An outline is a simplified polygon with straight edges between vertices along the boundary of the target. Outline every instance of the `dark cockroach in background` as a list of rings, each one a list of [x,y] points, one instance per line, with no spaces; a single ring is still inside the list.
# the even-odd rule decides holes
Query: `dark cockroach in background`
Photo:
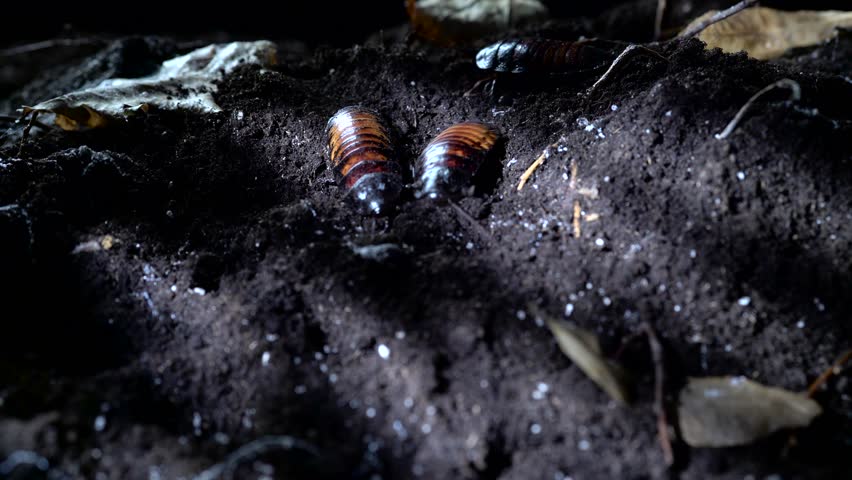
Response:
[[[326,128],[329,150],[329,162],[332,169],[340,175],[342,185],[354,202],[360,213],[382,215],[395,205],[402,189],[402,181],[400,165],[396,159],[389,132],[383,124],[377,112],[360,106],[349,106],[341,109],[330,118]]]
[[[416,162],[416,173],[419,180],[416,196],[437,199],[450,198],[457,195],[470,186],[472,177],[479,171],[486,159],[493,150],[499,136],[497,132],[487,125],[477,122],[466,122],[453,125],[442,131],[426,146]]]
[[[512,39],[498,42],[485,47],[479,51],[476,57],[476,64],[480,69],[503,73],[562,73],[595,69],[603,66],[615,57],[612,53],[605,49],[597,47],[584,40],[570,41],[539,39]]]

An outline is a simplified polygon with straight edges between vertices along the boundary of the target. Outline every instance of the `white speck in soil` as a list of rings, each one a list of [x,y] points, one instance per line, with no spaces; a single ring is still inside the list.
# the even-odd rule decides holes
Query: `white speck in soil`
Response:
[[[481,379],[480,382],[480,387],[483,389],[485,389],[489,387],[489,381],[486,379]]]
[[[404,339],[406,335],[405,331],[401,330],[400,330],[395,333],[395,338],[399,340],[400,340]]]
[[[466,247],[467,250],[472,250],[474,248],[474,244],[471,242],[467,242]]]
[[[408,434],[407,430],[406,429],[400,420],[395,420],[392,425],[394,430],[399,438],[406,438]]]
[[[378,355],[383,359],[387,360],[389,358],[390,354],[390,349],[387,345],[383,344],[379,344],[377,348]]]
[[[806,325],[805,321],[804,320],[800,320],[796,323],[796,327],[800,329],[803,329]]]
[[[413,399],[410,397],[408,397],[404,399],[403,403],[405,407],[409,409],[413,407],[414,403]]]
[[[731,352],[733,350],[733,346],[729,344],[726,344],[724,347],[725,352]]]
[[[434,405],[428,405],[426,409],[426,414],[429,416],[434,416],[436,413],[436,407],[432,406]]]
[[[294,356],[292,362],[293,360],[293,364],[298,366],[299,365],[302,363],[302,360],[300,356]]]
[[[691,258],[696,258],[697,254],[696,250],[692,249],[689,252],[690,259]]]
[[[526,318],[526,312],[523,310],[519,310],[516,312],[516,316],[518,320],[525,320]]]
[[[177,287],[178,286],[173,284],[170,288],[171,292],[176,293],[178,289]]]
[[[612,303],[612,301],[610,297],[603,297],[602,301],[605,306],[610,306]]]
[[[204,289],[200,287],[193,287],[191,291],[196,294],[202,296],[204,296],[206,293],[205,289]]]
[[[736,173],[737,178],[741,181],[745,180],[746,176],[746,174],[742,171],[740,171]]]
[[[94,423],[94,427],[95,431],[100,432],[104,430],[107,422],[105,416],[101,415],[100,415],[95,418]]]
[[[221,445],[226,445],[230,443],[230,439],[228,435],[222,432],[216,432],[213,437],[215,442]]]
[[[276,341],[280,338],[279,335],[272,333],[268,333],[264,336],[268,343],[269,342],[271,343]]]
[[[268,366],[270,361],[271,353],[265,350],[262,354],[261,358],[261,362],[264,367]]]
[[[678,304],[676,304],[673,308],[673,310],[675,313],[679,313],[682,309],[682,306]]]
[[[324,364],[320,364],[319,368],[322,373],[327,373],[328,369],[328,368],[327,364],[323,363]]]
[[[542,429],[541,425],[537,424],[538,423],[533,423],[530,427],[530,433],[534,435],[537,435],[541,433]]]
[[[431,425],[427,423],[425,423],[421,425],[421,430],[423,434],[427,434],[431,433],[432,429]]]
[[[373,418],[376,416],[376,412],[375,408],[371,407],[368,407],[366,410],[366,416],[369,418]]]
[[[590,449],[590,443],[586,440],[580,440],[578,443],[578,448],[583,451],[586,451]]]
[[[820,299],[815,297],[813,301],[814,301],[814,304],[818,311],[823,312],[826,308],[824,304],[822,303]]]
[[[294,389],[294,393],[298,394],[296,395],[301,395],[307,392],[307,387],[304,385],[297,385]]]
[[[564,314],[566,317],[570,317],[572,314],[574,310],[574,306],[572,303],[568,303],[565,307]]]
[[[617,105],[613,104],[614,105],[611,105],[610,109],[613,111],[617,111],[619,107]]]
[[[748,306],[751,302],[751,298],[747,296],[745,296],[738,299],[738,304],[743,307]]]
[[[665,116],[667,117],[671,117],[672,115],[672,111],[670,110],[666,112],[665,111]]]
[[[336,383],[337,379],[338,381],[338,377],[336,374],[332,373],[333,374],[330,374],[328,378],[330,383]]]
[[[588,290],[592,290],[594,287],[593,283],[589,282],[588,282],[585,284],[585,288]]]

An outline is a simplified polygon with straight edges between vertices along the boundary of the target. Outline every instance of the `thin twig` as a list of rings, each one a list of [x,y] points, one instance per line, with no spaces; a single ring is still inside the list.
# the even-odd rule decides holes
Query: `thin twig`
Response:
[[[663,350],[660,342],[652,326],[647,322],[643,322],[640,328],[646,334],[651,352],[655,375],[655,396],[654,409],[657,416],[658,439],[667,465],[670,466],[674,463],[674,455],[669,434],[669,426],[666,415],[664,392],[665,376],[665,370],[663,360]]]
[[[719,140],[727,138],[736,128],[739,123],[756,100],[763,95],[772,90],[778,88],[787,88],[791,90],[790,101],[798,101],[801,97],[801,88],[799,84],[793,80],[785,78],[775,82],[762,89],[751,97],[741,108],[721,133],[715,134],[715,138]]]
[[[82,38],[80,39],[59,39],[42,41],[21,45],[0,50],[0,57],[6,57],[29,54],[36,51],[59,47],[69,47],[91,45],[105,43],[99,39]]]
[[[574,200],[573,205],[573,218],[572,216],[573,233],[575,238],[580,238],[581,234],[581,225],[580,218],[582,212],[580,202],[579,200]]]
[[[29,135],[29,133],[35,122],[40,112],[36,110],[34,110],[31,117],[29,122],[23,130],[18,152],[17,153],[17,157],[21,157],[22,153],[23,153],[24,145]]]
[[[524,172],[521,176],[517,187],[517,191],[522,190],[525,185],[533,174],[544,162],[551,154],[551,150],[555,148],[565,140],[564,137],[560,137],[560,139],[545,148],[539,156]]]
[[[268,436],[253,441],[241,447],[226,457],[224,461],[213,466],[202,472],[193,478],[193,480],[214,480],[226,473],[230,474],[239,464],[269,452],[277,450],[291,450],[296,449],[304,451],[314,456],[319,456],[319,452],[315,447],[308,443],[290,436]]]
[[[685,41],[697,35],[710,26],[757,4],[757,0],[743,0],[729,8],[718,12],[714,15],[704,21],[689,28],[683,32],[676,38],[682,41]]]
[[[655,20],[654,31],[654,39],[655,41],[660,39],[663,19],[666,7],[666,0],[658,0]]]
[[[808,397],[813,397],[821,386],[832,376],[838,373],[843,365],[852,359],[852,348],[843,354],[809,386],[807,393]]]
[[[0,121],[4,121],[14,123],[18,123],[23,117],[19,116],[5,115],[0,115]],[[38,127],[45,130],[51,130],[52,127],[42,122],[34,121],[32,126]]]
[[[450,200],[449,203],[452,206],[459,216],[465,220],[475,228],[481,236],[488,240],[492,239],[490,232],[489,232],[465,210],[454,201]]]
[[[594,92],[597,87],[605,81],[612,75],[616,68],[620,66],[627,58],[632,56],[636,53],[643,53],[650,56],[661,59],[667,62],[670,60],[658,52],[647,47],[646,46],[633,44],[626,47],[624,51],[615,59],[607,70],[587,91],[586,95],[589,96]]]

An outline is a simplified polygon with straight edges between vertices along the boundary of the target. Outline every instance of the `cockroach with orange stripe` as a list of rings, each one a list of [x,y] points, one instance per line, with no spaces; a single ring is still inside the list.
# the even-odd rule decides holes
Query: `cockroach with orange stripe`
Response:
[[[391,136],[378,113],[370,109],[358,106],[349,106],[341,109],[329,119],[326,129],[329,151],[329,164],[339,177],[341,184],[361,214],[384,215],[395,207],[403,187],[401,168],[391,143]]]

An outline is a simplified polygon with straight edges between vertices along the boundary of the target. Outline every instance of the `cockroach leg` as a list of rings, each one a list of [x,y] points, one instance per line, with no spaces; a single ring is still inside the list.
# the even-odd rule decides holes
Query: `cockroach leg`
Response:
[[[493,86],[496,81],[497,77],[496,73],[484,78],[479,80],[468,90],[463,94],[464,97],[468,97],[477,95],[477,90],[481,90],[486,93],[493,92]],[[488,89],[488,85],[489,81],[491,83],[490,92]]]
[[[656,51],[642,45],[632,44],[625,48],[612,63],[603,75],[590,87],[586,93],[588,97],[604,82],[613,75],[614,71],[624,62],[631,57],[640,54],[651,56],[668,62],[668,58]]]

